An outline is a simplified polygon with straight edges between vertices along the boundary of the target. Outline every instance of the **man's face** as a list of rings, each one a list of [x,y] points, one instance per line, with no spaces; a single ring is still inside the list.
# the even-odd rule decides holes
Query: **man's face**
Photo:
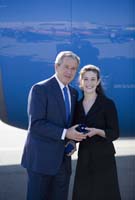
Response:
[[[74,78],[75,75],[78,67],[78,65],[77,61],[70,57],[65,57],[60,65],[56,64],[56,73],[60,81],[65,85],[69,84]]]

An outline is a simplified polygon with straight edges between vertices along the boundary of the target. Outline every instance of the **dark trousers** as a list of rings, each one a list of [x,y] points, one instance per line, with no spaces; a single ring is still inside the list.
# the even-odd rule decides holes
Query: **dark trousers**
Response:
[[[67,200],[68,198],[68,191],[69,187],[70,175],[69,171],[66,169],[65,162],[63,162],[59,171],[55,176],[49,175],[45,175],[38,173],[33,172],[29,170],[27,171],[28,175],[28,181],[27,196],[27,200]]]

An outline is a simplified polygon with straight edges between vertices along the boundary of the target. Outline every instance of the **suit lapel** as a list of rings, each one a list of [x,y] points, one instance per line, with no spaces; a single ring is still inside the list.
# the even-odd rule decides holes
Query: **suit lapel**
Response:
[[[52,80],[52,88],[53,86],[52,90],[53,88],[54,97],[57,102],[58,106],[59,106],[61,115],[62,115],[63,121],[66,127],[67,124],[66,119],[66,118],[65,102],[64,101],[62,92],[58,83],[55,77],[53,77]],[[69,88],[69,89],[71,97],[71,115],[69,123],[69,127],[70,126],[73,118],[74,111],[76,100],[76,94],[70,85]]]
[[[66,117],[65,102],[64,101],[62,92],[58,83],[56,79],[55,80],[55,76],[52,80],[53,82],[52,86],[53,88],[54,97],[57,102],[58,106],[59,106],[60,112],[62,116],[62,118],[64,122],[65,125],[66,123]]]
[[[68,124],[71,124],[73,118],[75,106],[76,100],[76,94],[73,89],[69,86],[70,93],[71,97],[71,112],[70,123]]]

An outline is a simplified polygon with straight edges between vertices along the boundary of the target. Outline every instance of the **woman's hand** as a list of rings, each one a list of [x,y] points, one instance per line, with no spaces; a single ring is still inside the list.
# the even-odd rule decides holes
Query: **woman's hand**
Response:
[[[93,137],[94,135],[98,135],[105,138],[106,136],[105,135],[105,131],[101,129],[93,128],[87,128],[88,131],[89,129],[89,133],[85,134],[89,137]]]

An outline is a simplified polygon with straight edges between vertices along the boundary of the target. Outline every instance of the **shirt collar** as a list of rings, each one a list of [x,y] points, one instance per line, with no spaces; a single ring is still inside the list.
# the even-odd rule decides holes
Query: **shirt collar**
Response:
[[[54,75],[62,91],[65,86],[60,80],[59,79],[56,73],[55,75]],[[68,87],[68,85],[66,85],[67,89]]]

